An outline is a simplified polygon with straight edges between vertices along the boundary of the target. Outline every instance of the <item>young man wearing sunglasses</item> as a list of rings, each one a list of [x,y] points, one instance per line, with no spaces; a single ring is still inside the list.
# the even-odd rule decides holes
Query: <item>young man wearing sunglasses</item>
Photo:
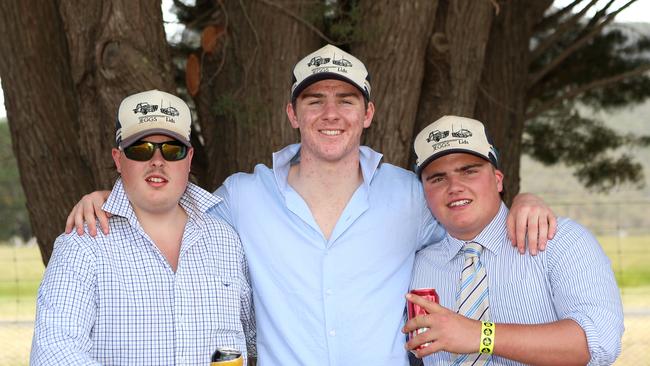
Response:
[[[190,143],[191,110],[180,98],[156,89],[128,96],[120,104],[117,120],[116,147],[111,151],[119,176],[103,208],[113,216],[109,219],[111,235],[62,235],[56,240],[53,253],[39,291],[31,364],[118,364],[122,365],[209,364],[211,355],[217,347],[236,348],[247,357],[247,345],[254,354],[255,326],[248,269],[239,237],[228,224],[206,213],[220,199],[188,182],[193,150]]]

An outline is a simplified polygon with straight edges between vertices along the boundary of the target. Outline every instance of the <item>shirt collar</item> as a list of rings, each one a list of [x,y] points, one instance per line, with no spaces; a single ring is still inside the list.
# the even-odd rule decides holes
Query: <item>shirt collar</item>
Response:
[[[189,217],[194,218],[204,213],[210,208],[220,202],[222,198],[216,196],[189,182],[188,185],[179,202],[182,208],[185,210]],[[125,217],[131,222],[132,220],[137,221],[132,207],[125,192],[122,179],[118,178],[107,200],[102,207],[103,210],[114,215]]]
[[[301,144],[292,144],[273,154],[273,170],[278,187],[283,191],[287,190],[288,182],[288,177],[290,166],[300,161],[300,148]],[[360,162],[363,179],[366,186],[370,185],[375,173],[381,162],[383,155],[366,146],[360,146],[359,150],[360,154]]]
[[[498,255],[500,249],[507,241],[508,243],[506,220],[509,211],[506,205],[502,201],[498,212],[488,225],[472,240],[466,241],[454,238],[448,232],[445,243],[448,249],[447,253],[446,262],[451,261],[454,257],[460,253],[465,243],[471,241],[476,242],[480,244],[494,255]]]

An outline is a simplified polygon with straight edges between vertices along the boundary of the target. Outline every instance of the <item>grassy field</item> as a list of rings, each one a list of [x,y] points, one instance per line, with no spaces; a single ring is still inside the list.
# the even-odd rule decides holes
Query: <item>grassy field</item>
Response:
[[[44,270],[37,247],[16,247],[0,244],[0,342],[3,346],[0,355],[0,366],[9,365],[16,366],[27,365],[33,330],[33,322],[35,311],[35,298]],[[650,365],[650,358],[645,354],[650,347],[650,270],[647,265],[650,260],[650,236],[640,236],[638,237],[603,237],[599,238],[605,252],[610,258],[620,286],[626,314],[626,331],[623,341],[623,352],[615,365],[619,366],[634,365]]]
[[[605,252],[611,260],[613,269],[615,273],[618,283],[621,288],[637,287],[650,285],[650,266],[647,265],[650,263],[650,236],[638,236],[620,237],[604,236],[598,238]],[[650,301],[646,304],[650,307]]]

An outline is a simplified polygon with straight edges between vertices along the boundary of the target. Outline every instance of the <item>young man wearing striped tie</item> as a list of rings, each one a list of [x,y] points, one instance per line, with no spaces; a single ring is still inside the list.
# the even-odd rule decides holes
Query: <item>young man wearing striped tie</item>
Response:
[[[469,118],[445,116],[431,124],[417,135],[414,145],[417,156],[416,173],[421,179],[429,207],[436,218],[448,231],[443,243],[425,248],[417,254],[411,288],[436,288],[441,304],[434,303],[412,294],[407,295],[407,300],[425,309],[429,313],[408,321],[403,329],[406,333],[420,329],[421,333],[409,340],[406,347],[423,360],[425,365],[509,365],[528,364],[545,365],[592,364],[612,364],[620,352],[623,329],[623,314],[618,288],[608,259],[591,233],[577,223],[565,218],[559,219],[556,235],[539,255],[521,255],[511,246],[506,234],[506,217],[509,211],[499,196],[503,190],[503,174],[498,168],[498,156],[482,123]]]

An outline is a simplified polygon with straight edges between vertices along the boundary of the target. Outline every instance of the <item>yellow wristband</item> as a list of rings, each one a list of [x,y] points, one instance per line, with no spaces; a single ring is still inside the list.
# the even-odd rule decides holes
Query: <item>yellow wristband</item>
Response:
[[[479,348],[479,353],[486,354],[493,354],[494,343],[495,339],[495,324],[491,322],[482,322],[481,332],[481,336]]]

